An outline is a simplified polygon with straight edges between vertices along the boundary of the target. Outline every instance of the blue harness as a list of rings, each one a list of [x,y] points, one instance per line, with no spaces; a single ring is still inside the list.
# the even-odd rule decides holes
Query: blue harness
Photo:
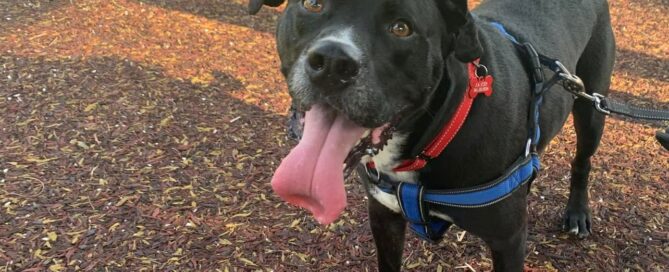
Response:
[[[499,178],[493,181],[474,188],[454,190],[428,190],[419,183],[401,182],[397,183],[388,181],[379,177],[377,187],[384,192],[396,195],[403,215],[410,225],[410,229],[422,238],[431,241],[438,241],[453,223],[430,215],[428,204],[443,206],[466,208],[477,208],[492,205],[505,199],[511,195],[524,185],[533,181],[540,169],[540,162],[536,151],[540,136],[539,116],[544,92],[558,81],[554,78],[545,83],[542,64],[547,66],[553,70],[558,72],[560,62],[538,54],[529,43],[522,44],[506,31],[502,24],[495,22],[490,23],[513,43],[517,48],[528,56],[528,63],[533,85],[531,104],[529,115],[529,134],[525,153]]]

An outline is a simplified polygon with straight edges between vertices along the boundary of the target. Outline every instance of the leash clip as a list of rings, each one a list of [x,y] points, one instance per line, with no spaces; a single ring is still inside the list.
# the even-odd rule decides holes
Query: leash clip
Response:
[[[609,115],[611,114],[611,111],[606,109],[603,103],[605,96],[602,95],[598,93],[593,93],[593,95],[592,97],[594,98],[593,102],[595,106],[596,110],[604,114]]]
[[[581,79],[577,76],[573,74],[559,61],[555,61],[556,66],[558,67],[558,72],[557,70],[558,75],[562,80],[562,84],[565,89],[569,92],[579,97],[582,97],[592,101],[594,101],[592,97],[585,92],[585,88],[584,84]]]

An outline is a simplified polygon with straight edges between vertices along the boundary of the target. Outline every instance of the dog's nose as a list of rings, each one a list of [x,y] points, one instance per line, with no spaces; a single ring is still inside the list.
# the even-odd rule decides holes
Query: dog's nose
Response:
[[[359,62],[354,59],[346,50],[345,45],[334,42],[324,42],[309,51],[307,58],[307,63],[306,67],[307,73],[312,83],[323,86],[328,87],[345,86],[352,82],[354,77],[358,75],[360,67]]]

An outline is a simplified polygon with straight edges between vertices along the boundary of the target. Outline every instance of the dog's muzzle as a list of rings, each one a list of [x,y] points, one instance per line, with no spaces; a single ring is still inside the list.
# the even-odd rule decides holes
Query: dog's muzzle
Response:
[[[355,81],[356,76],[360,73],[360,60],[353,57],[352,54],[353,49],[348,45],[334,41],[325,40],[318,43],[308,51],[307,60],[307,65],[305,65],[306,73],[309,79],[312,84],[319,87],[325,91],[331,92],[335,92],[343,89]]]

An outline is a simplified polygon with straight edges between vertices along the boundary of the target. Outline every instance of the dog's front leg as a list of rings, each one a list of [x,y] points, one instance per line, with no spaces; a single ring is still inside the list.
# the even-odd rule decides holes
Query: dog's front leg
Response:
[[[516,233],[507,240],[496,240],[487,242],[492,252],[494,272],[520,272],[524,271],[524,263],[526,251],[527,230],[527,226],[526,222],[520,227]]]
[[[463,212],[462,210],[457,213],[452,214],[457,218],[464,218],[471,221],[462,223],[464,229],[480,237],[487,243],[492,253],[494,272],[520,272],[524,271],[524,263],[526,255],[526,243],[528,235],[527,228],[528,224],[527,201],[527,186],[520,187],[516,194],[494,205],[477,209],[471,209]],[[470,217],[462,217],[466,215]]]
[[[380,272],[393,271],[400,271],[402,262],[402,258],[405,236],[406,222],[402,215],[394,212],[380,203],[373,197],[369,195],[368,208],[371,228],[375,242],[377,253],[378,267]]]

